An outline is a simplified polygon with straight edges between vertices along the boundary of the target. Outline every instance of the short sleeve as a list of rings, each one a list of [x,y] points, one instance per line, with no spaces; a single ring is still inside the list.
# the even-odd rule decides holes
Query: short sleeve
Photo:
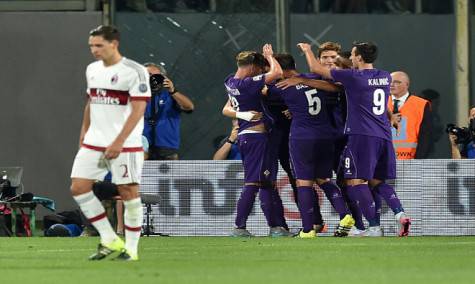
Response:
[[[149,101],[151,97],[151,91],[149,83],[149,75],[146,69],[142,66],[139,68],[134,68],[134,75],[131,80],[129,87],[130,100],[142,100]]]
[[[90,87],[89,80],[89,69],[90,71],[89,65],[86,69],[85,75],[86,77],[86,87],[87,97],[89,97],[90,93],[90,89],[89,85]]]
[[[266,75],[263,74],[252,77],[247,77],[240,81],[241,82],[237,85],[238,89],[242,89],[253,90],[257,91],[262,89],[265,85],[265,76]]]
[[[335,82],[340,82],[344,85],[353,81],[355,77],[354,76],[354,70],[352,69],[333,69],[329,72],[331,72],[331,75]]]

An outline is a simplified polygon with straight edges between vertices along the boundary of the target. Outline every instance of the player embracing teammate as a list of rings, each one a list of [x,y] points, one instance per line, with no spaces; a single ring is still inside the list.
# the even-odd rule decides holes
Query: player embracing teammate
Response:
[[[380,222],[381,196],[393,211],[400,227],[399,236],[408,236],[411,222],[407,216],[393,188],[385,180],[396,178],[396,160],[391,138],[391,128],[387,106],[391,78],[388,72],[374,68],[373,64],[377,56],[377,47],[372,43],[355,43],[352,49],[350,58],[354,68],[348,69],[334,68],[314,56],[310,45],[302,43],[298,45],[305,55],[312,74],[299,74],[295,69],[295,64],[291,55],[276,55],[284,70],[283,75],[287,80],[269,88],[269,92],[277,93],[282,97],[289,108],[292,118],[289,145],[293,171],[297,179],[298,195],[298,205],[302,220],[303,229],[299,236],[305,238],[316,236],[314,229],[315,203],[316,197],[313,188],[314,180],[322,189],[340,216],[341,221],[334,236],[346,236],[351,226],[355,223],[344,202],[339,188],[330,181],[334,152],[335,137],[339,136],[335,131],[334,119],[328,106],[332,96],[343,88],[347,98],[347,115],[344,133],[348,139],[340,158],[339,171],[343,179],[342,183],[354,216],[358,215],[360,210],[369,223],[369,229],[363,232],[361,236],[383,236]]]

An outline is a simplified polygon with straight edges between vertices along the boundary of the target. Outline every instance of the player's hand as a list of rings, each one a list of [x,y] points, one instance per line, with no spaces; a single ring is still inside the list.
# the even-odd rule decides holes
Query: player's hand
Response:
[[[262,89],[261,92],[262,95],[267,96],[268,94],[268,88],[266,84]]]
[[[175,89],[173,82],[167,77],[166,76],[163,82],[163,86],[168,89],[168,90],[170,93],[176,90]]]
[[[290,120],[291,118],[292,120],[292,116],[289,110],[287,109],[283,111],[282,112],[286,118]]]
[[[263,50],[263,56],[267,58],[267,57],[271,57],[273,56],[273,52],[272,45],[270,44],[265,44],[263,47],[262,52]]]
[[[307,43],[298,43],[297,45],[301,50],[304,53],[311,51],[311,45]]]
[[[452,134],[449,134],[449,139],[452,146],[456,146],[457,145],[456,143],[456,139],[457,139],[456,135]]]
[[[260,121],[263,115],[262,116],[262,112],[251,111],[249,112],[253,113],[253,116],[251,120],[253,122]]]
[[[106,148],[104,155],[106,159],[114,159],[118,157],[121,152],[123,148],[123,143],[116,141],[113,142],[113,143]]]
[[[229,137],[229,140],[235,142],[238,136],[238,134],[239,126],[234,126],[232,130]]]
[[[295,86],[302,83],[302,78],[297,77],[293,77],[281,81],[276,84],[276,87],[280,88],[285,90],[286,89],[292,86]]]

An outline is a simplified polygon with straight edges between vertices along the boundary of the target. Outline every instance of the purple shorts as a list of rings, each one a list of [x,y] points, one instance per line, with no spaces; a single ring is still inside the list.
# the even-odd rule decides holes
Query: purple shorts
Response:
[[[362,179],[367,180],[376,179],[383,180],[396,178],[396,164],[395,151],[392,142],[378,137],[359,135],[349,135],[347,145],[344,149],[340,163],[340,170],[343,170],[344,178],[349,179]]]
[[[334,142],[330,139],[290,139],[289,144],[289,149],[292,167],[296,179],[307,180],[314,180],[317,178],[332,178],[332,172],[334,153]]]
[[[238,135],[238,145],[241,153],[244,171],[244,178],[246,183],[257,182],[264,182],[268,181],[271,182],[276,180],[278,167],[276,154],[268,147],[269,139],[267,133],[249,133],[245,134]]]

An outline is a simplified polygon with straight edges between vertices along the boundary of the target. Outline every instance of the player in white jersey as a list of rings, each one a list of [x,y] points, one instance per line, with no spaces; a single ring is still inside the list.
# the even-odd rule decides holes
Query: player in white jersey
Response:
[[[151,97],[148,72],[143,66],[122,56],[118,49],[120,37],[119,31],[115,28],[110,26],[100,26],[90,32],[89,43],[91,52],[98,61],[90,64],[86,70],[88,99],[85,109],[80,138],[80,148],[75,158],[71,174],[72,182],[71,189],[73,197],[79,205],[84,214],[100,234],[101,239],[97,252],[90,257],[91,261],[103,259],[115,252],[119,252],[117,260],[139,260],[137,251],[143,219],[142,206],[139,193],[139,186],[143,160],[142,136],[143,126],[143,120],[146,103]],[[109,170],[112,174],[112,182],[118,185],[118,189],[125,206],[124,224],[125,228],[125,243],[116,234],[106,216],[104,208],[92,191],[92,186],[95,180],[102,180]]]

